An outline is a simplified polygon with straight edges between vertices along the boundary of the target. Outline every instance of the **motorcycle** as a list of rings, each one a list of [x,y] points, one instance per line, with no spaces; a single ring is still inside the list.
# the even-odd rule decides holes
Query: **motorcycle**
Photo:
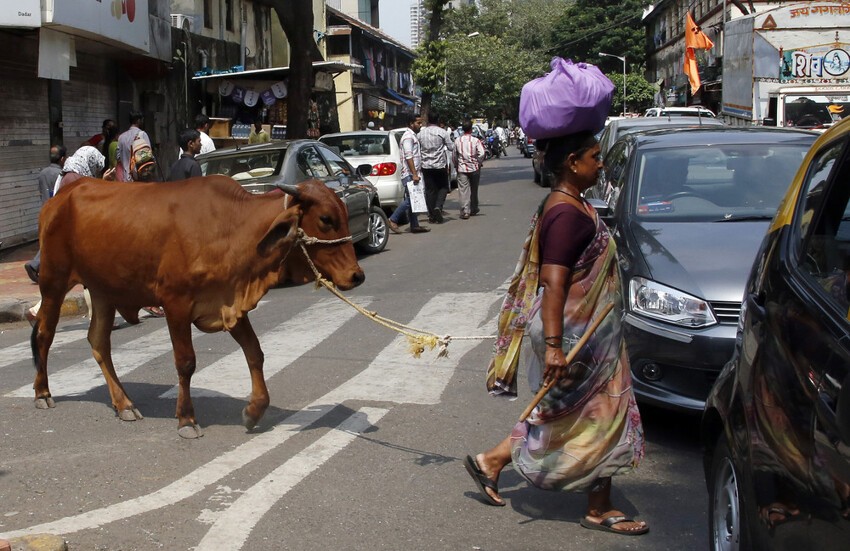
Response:
[[[495,134],[490,135],[485,137],[484,146],[485,144],[485,160],[494,157],[499,158],[502,154],[506,154],[504,146]]]

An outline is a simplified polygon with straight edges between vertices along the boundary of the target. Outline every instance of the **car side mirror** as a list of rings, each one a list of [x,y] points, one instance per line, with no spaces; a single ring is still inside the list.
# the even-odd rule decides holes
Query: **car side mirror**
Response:
[[[776,125],[776,120],[773,118],[768,117],[763,119],[762,125],[765,126],[775,127]]]
[[[357,166],[356,173],[362,177],[365,177],[371,174],[373,168],[371,164],[362,164]]]

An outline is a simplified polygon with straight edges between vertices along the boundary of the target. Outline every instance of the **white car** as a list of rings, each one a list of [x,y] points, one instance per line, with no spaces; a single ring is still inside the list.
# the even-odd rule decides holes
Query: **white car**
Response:
[[[403,189],[401,183],[401,176],[399,140],[389,131],[376,131],[369,130],[326,134],[318,140],[333,148],[338,149],[339,153],[353,166],[368,164],[372,165],[372,172],[365,177],[376,187],[382,208],[391,211],[397,207],[403,199]]]
[[[714,118],[715,114],[710,110],[701,106],[692,106],[688,107],[658,107],[647,109],[644,115],[646,117],[705,117]]]

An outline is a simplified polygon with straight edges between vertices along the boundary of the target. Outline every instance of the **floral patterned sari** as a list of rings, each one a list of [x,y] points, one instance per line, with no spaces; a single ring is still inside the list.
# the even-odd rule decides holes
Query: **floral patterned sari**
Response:
[[[596,224],[596,234],[571,271],[567,298],[564,309],[564,350],[566,354],[606,306],[613,302],[615,307],[602,322],[571,364],[580,375],[573,385],[563,380],[550,390],[526,421],[516,424],[511,435],[512,458],[515,469],[532,484],[543,489],[584,491],[593,489],[598,479],[628,472],[639,463],[644,453],[643,431],[639,412],[633,395],[630,370],[622,334],[621,320],[622,302],[615,244],[604,224],[589,205],[584,205]],[[545,346],[540,309],[543,293],[541,288],[529,302],[528,291],[532,280],[536,291],[537,273],[530,275],[529,270],[538,271],[537,265],[531,266],[529,260],[537,260],[536,248],[539,216],[535,216],[516,274],[510,288],[525,291],[520,297],[506,298],[499,324],[500,333],[505,342],[496,344],[496,354],[488,372],[488,388],[493,393],[515,393],[515,361],[512,373],[504,359],[499,361],[499,351],[519,347],[515,337],[519,331],[529,333],[533,353],[528,362],[528,375],[531,388],[534,392],[542,386],[542,375],[545,368]],[[510,330],[510,334],[502,333],[503,327]],[[511,323],[501,323],[509,316]]]

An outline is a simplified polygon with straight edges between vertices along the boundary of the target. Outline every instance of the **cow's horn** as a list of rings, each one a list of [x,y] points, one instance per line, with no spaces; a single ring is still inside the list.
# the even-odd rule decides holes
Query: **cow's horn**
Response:
[[[284,192],[297,198],[300,194],[300,190],[297,185],[287,184],[279,184],[279,188],[283,190]]]

